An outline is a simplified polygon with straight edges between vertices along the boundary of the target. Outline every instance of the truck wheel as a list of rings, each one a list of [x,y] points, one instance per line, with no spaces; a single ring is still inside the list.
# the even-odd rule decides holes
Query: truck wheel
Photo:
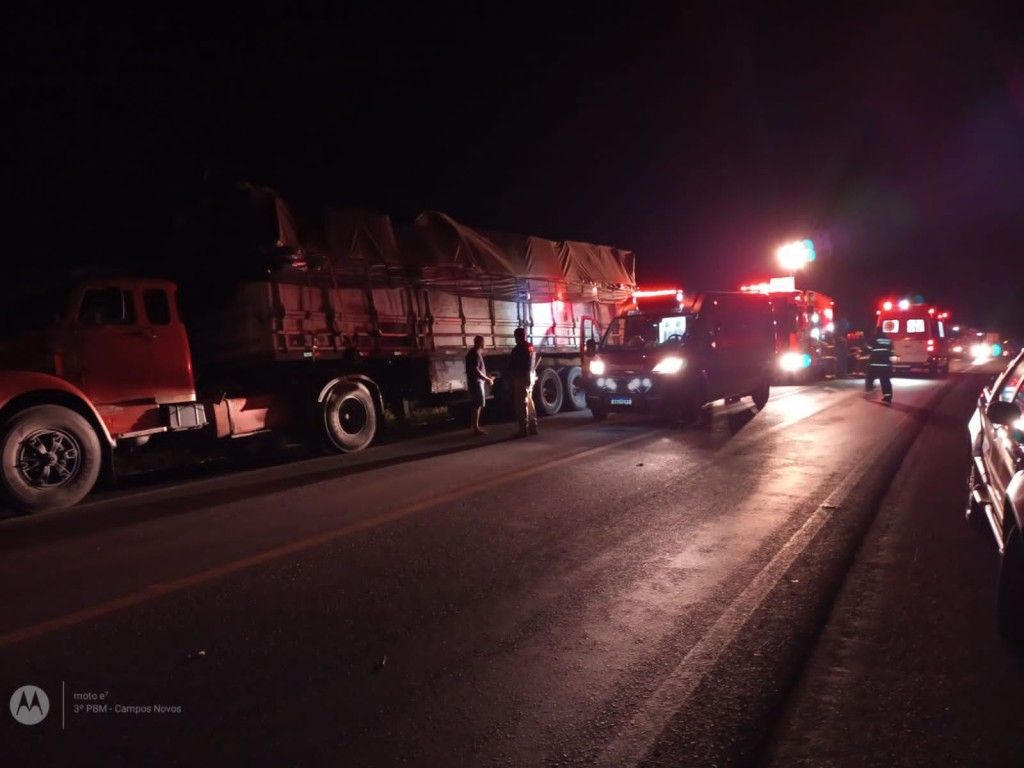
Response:
[[[1015,526],[1009,534],[1004,551],[1001,557],[997,596],[997,619],[998,629],[1005,639],[1016,645],[1024,644],[1024,553],[1021,548],[1024,547],[1019,530]]]
[[[580,366],[568,366],[562,369],[565,409],[571,411],[578,411],[586,408],[586,394],[581,386],[582,378],[582,371]]]
[[[19,511],[27,513],[72,506],[86,496],[95,484],[101,470],[102,456],[99,439],[92,425],[81,415],[66,407],[54,405],[41,405],[28,408],[13,415],[0,430],[0,455],[3,465],[0,487],[5,501]]]
[[[770,394],[770,384],[767,380],[752,393],[753,402],[758,411],[763,410],[769,400]]]
[[[545,368],[538,372],[538,378],[534,390],[534,400],[540,415],[550,416],[558,413],[562,407],[564,395],[561,379],[553,368]]]
[[[329,448],[342,453],[359,451],[367,447],[372,441],[376,432],[377,413],[372,396],[364,385],[350,382],[340,382],[334,386],[323,400],[322,409],[324,432]]]

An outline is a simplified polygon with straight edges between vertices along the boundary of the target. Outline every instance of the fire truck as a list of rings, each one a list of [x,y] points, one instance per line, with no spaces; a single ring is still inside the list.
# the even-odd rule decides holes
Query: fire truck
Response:
[[[269,433],[285,434],[342,453],[368,447],[384,424],[404,420],[417,408],[447,407],[467,401],[464,355],[476,335],[484,336],[487,368],[498,376],[493,397],[506,395],[503,376],[516,327],[525,327],[540,358],[535,398],[542,414],[587,407],[581,384],[581,350],[629,301],[635,286],[633,253],[610,247],[471,229],[440,213],[425,213],[401,231],[385,216],[329,209],[304,214],[269,190],[247,186],[238,200],[201,220],[199,232],[215,224],[220,234],[206,233],[181,255],[181,290],[172,280],[120,275],[85,278],[5,301],[0,322],[0,493],[6,503],[24,512],[64,507],[81,501],[102,475],[113,479],[115,462],[125,449],[163,443],[172,452],[206,448],[219,439],[241,439]]]
[[[778,383],[819,379],[836,373],[835,312],[835,300],[816,291],[796,289],[794,277],[786,277],[740,287],[742,292],[762,293],[768,296],[774,319],[776,340],[776,361],[774,369],[774,381]]]
[[[893,342],[892,364],[894,372],[905,373],[916,372],[934,376],[949,373],[948,328],[949,312],[917,299],[905,298],[887,298],[882,301],[876,311],[878,329],[885,333]]]

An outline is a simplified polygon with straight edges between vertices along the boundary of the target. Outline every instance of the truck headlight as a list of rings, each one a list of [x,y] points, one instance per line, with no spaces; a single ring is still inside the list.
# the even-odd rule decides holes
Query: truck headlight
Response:
[[[677,356],[667,356],[660,361],[652,370],[653,373],[664,374],[675,374],[680,372],[685,366],[685,360]]]
[[[604,374],[606,369],[606,365],[605,362],[599,359],[594,359],[589,362],[589,373],[595,376],[600,376]]]

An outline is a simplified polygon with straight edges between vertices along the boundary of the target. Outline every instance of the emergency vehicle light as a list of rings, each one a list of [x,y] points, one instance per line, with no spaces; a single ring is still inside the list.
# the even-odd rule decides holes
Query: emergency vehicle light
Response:
[[[682,301],[683,291],[680,289],[671,289],[643,290],[634,291],[633,299],[642,298],[660,297],[671,296],[675,296],[677,300]]]

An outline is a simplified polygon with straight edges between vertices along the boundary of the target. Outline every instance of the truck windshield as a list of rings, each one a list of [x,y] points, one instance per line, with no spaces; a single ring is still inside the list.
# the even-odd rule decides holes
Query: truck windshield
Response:
[[[611,321],[601,344],[601,349],[634,348],[651,348],[669,344],[678,344],[686,339],[688,316],[680,314],[669,315],[636,313],[618,317]]]

